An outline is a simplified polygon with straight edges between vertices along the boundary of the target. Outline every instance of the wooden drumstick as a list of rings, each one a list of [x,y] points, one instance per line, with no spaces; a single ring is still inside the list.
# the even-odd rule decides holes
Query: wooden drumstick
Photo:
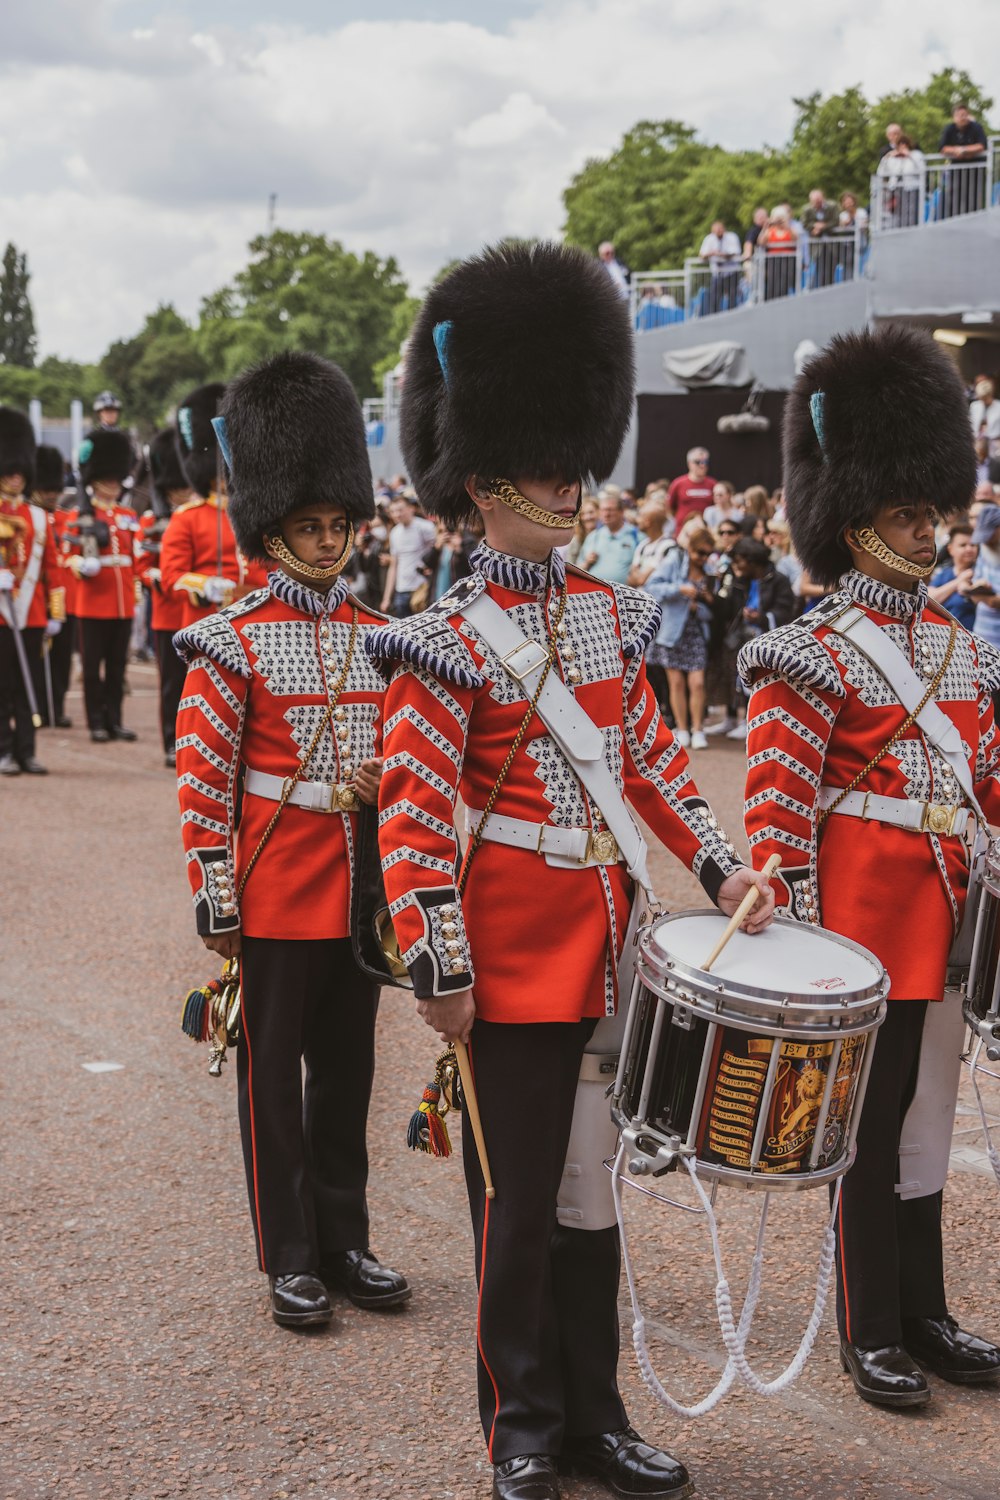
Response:
[[[456,1039],[452,1044],[457,1060],[465,1105],[473,1131],[481,1170],[484,1178],[486,1198],[495,1199],[495,1189],[492,1181],[481,1120],[472,1072],[465,1043]]]
[[[747,893],[734,913],[716,945],[702,967],[704,971],[709,971],[734,933],[739,929],[743,921],[760,897],[761,893],[757,887],[753,887]],[[776,872],[780,865],[780,855],[774,854],[768,859],[760,873],[765,877],[769,877]]]

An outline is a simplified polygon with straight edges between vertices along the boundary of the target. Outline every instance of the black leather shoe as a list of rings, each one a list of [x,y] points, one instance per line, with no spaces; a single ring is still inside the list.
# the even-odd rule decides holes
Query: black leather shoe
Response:
[[[620,1430],[583,1438],[566,1438],[560,1458],[560,1472],[594,1476],[617,1495],[629,1497],[668,1497],[675,1500],[694,1494],[694,1486],[684,1465],[665,1452],[647,1443],[630,1426]]]
[[[0,757],[0,775],[9,776],[16,776],[21,774],[21,767],[13,755],[7,754]]]
[[[954,1318],[947,1316],[942,1319],[903,1319],[902,1324],[904,1346],[909,1354],[920,1364],[948,1382],[962,1385],[992,1382],[1000,1375],[1000,1348],[960,1329]]]
[[[102,743],[108,743],[111,739],[111,735],[107,729],[100,728],[91,730],[90,737],[93,742]]]
[[[165,767],[173,769],[176,768],[176,753],[172,750],[165,753],[164,760]]]
[[[118,725],[112,727],[110,731],[110,737],[114,740],[126,742],[133,742],[137,740],[137,733]]]
[[[923,1375],[917,1367],[913,1357],[900,1345],[891,1345],[872,1350],[864,1349],[842,1340],[840,1344],[841,1367],[851,1376],[858,1395],[865,1401],[890,1407],[905,1407],[921,1405],[930,1399],[931,1392]]]
[[[272,1316],[275,1322],[281,1326],[296,1328],[328,1324],[332,1317],[332,1310],[326,1290],[321,1281],[311,1273],[290,1273],[269,1278]]]
[[[399,1305],[409,1300],[412,1294],[406,1279],[399,1273],[381,1264],[369,1248],[332,1253],[324,1259],[320,1274],[327,1285],[345,1293],[353,1304],[360,1308],[386,1308]]]
[[[20,762],[22,771],[31,775],[48,775],[48,769],[36,758],[32,756]]]
[[[64,715],[58,715],[56,719],[56,727],[63,729],[68,729],[72,728],[72,721],[68,716]]]
[[[507,1459],[495,1465],[492,1492],[493,1500],[561,1500],[555,1461],[549,1455],[525,1455]]]

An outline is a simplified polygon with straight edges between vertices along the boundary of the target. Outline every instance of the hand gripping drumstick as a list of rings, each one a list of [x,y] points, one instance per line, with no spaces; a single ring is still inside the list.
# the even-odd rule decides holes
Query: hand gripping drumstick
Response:
[[[474,1135],[479,1161],[485,1184],[486,1198],[495,1199],[495,1189],[492,1181],[481,1120],[472,1072],[465,1043],[456,1039],[452,1044],[458,1065],[465,1105]]]
[[[701,968],[708,972],[726,945],[760,897],[761,893],[757,887],[753,887],[747,893],[734,913],[716,945]],[[774,854],[768,859],[760,873],[765,877],[769,877],[776,872],[780,865],[780,855]]]

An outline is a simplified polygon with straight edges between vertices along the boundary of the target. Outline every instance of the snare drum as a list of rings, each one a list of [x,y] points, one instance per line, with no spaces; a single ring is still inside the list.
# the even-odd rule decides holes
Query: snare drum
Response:
[[[766,1189],[810,1186],[834,1180],[850,1167],[876,1032],[884,1017],[889,978],[876,958],[861,946],[822,929],[779,916],[766,931],[753,937],[737,931],[709,973],[701,967],[727,923],[717,911],[698,911],[659,918],[641,934],[636,976],[611,1107],[622,1134],[630,1172],[658,1174],[693,1154],[699,1175]]]
[[[995,1050],[1000,1039],[1000,908],[1000,844],[993,842],[987,852],[982,878],[974,896],[976,907],[973,945],[963,1009],[966,1022],[991,1050]]]

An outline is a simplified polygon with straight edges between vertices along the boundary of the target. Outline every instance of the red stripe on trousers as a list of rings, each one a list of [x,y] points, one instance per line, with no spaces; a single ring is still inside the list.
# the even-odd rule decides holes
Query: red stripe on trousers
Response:
[[[246,1021],[246,1006],[241,1002],[241,1026],[247,1051],[247,1085],[250,1120],[251,1148],[253,1167],[254,1201],[254,1214],[261,1268],[262,1272],[267,1272],[260,1216],[255,1122],[252,1079],[253,1069],[249,1032]]]

